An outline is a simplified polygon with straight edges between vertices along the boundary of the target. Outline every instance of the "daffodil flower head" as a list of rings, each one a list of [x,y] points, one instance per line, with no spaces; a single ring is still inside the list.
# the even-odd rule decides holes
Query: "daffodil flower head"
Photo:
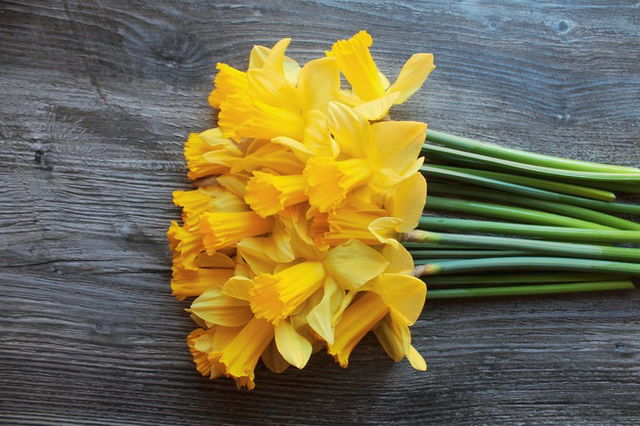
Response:
[[[306,183],[304,175],[296,175],[282,176],[256,171],[251,179],[247,183],[245,198],[246,202],[250,205],[253,210],[263,217],[267,217],[275,214],[290,206],[306,201],[307,197],[305,193],[306,189]]]
[[[369,332],[379,326],[384,318],[390,315],[391,328],[400,328],[408,333],[408,326],[414,324],[422,309],[426,295],[426,285],[419,279],[409,275],[393,273],[383,273],[363,287],[366,291],[359,297],[345,310],[335,328],[335,341],[328,348],[330,354],[334,356],[342,367],[348,366],[349,356],[359,341]],[[394,345],[392,350],[390,341],[395,337],[385,329],[380,332],[384,341],[383,346],[388,353],[396,354],[401,351],[403,357],[407,356],[413,366],[421,368],[422,364],[416,351],[409,348],[410,339],[402,341],[402,350],[398,350],[398,345]],[[395,355],[391,357],[396,359]]]
[[[257,236],[268,233],[273,227],[273,218],[263,218],[253,211],[231,213],[225,212],[210,212],[202,214],[199,229],[202,239],[202,243],[209,254],[214,254],[217,250],[234,245],[244,238]]]
[[[334,210],[344,204],[348,193],[359,186],[366,184],[372,173],[369,163],[365,160],[355,158],[339,161],[326,157],[317,156],[309,159],[303,172],[307,182],[308,189],[307,194],[311,205],[317,207],[320,212]]]
[[[317,245],[327,244],[333,246],[341,244],[353,239],[363,242],[370,245],[378,245],[379,241],[369,230],[370,223],[379,218],[389,216],[388,211],[374,206],[359,206],[347,205],[342,208],[331,211],[328,213],[318,213],[313,215],[310,230],[312,236]]]
[[[420,88],[428,76],[434,68],[432,54],[422,53],[414,54],[403,66],[395,82],[392,86],[386,76],[380,72],[369,50],[373,42],[371,35],[365,31],[360,31],[350,39],[337,41],[326,54],[336,59],[340,69],[351,86],[353,92],[342,97],[342,101],[354,106],[369,120],[379,120],[385,116],[392,104],[399,104],[404,102]]]
[[[173,196],[173,200],[174,204],[183,208],[183,220],[185,227],[191,228],[199,223],[201,215],[206,212],[237,212],[249,210],[249,208],[243,201],[243,200],[231,192],[220,186],[204,186],[195,190],[185,191],[174,191]]]
[[[199,268],[196,270],[185,269],[179,265],[172,266],[172,277],[171,284],[172,294],[179,300],[183,300],[188,297],[199,296],[209,288],[221,286],[230,278],[234,275],[234,268]]]
[[[293,311],[305,301],[321,286],[326,274],[322,263],[307,261],[284,269],[274,274],[259,274],[254,280],[254,286],[250,293],[250,301],[252,310],[257,317],[276,323],[290,315]]]
[[[249,69],[246,73],[235,69],[225,64],[218,64],[218,74],[215,79],[215,88],[209,99],[212,106],[220,109],[219,124],[225,137],[238,138],[254,138],[271,139],[277,137],[288,137],[300,141],[305,138],[305,129],[309,124],[309,113],[315,109],[325,113],[328,102],[338,98],[340,91],[340,82],[338,64],[333,58],[321,58],[308,62],[302,69],[284,55],[290,39],[282,39],[271,49],[256,47],[252,52]]]
[[[217,127],[200,133],[191,133],[185,145],[185,157],[189,171],[188,175],[190,179],[195,179],[206,176],[223,174],[228,172],[234,163],[236,161],[243,156],[243,152],[235,142],[227,138],[223,137],[221,132]]]
[[[255,388],[255,376],[254,369],[261,356],[265,350],[272,341],[274,336],[274,328],[272,324],[266,320],[254,317],[248,322],[225,347],[217,351],[213,351],[210,356],[210,359],[224,366],[224,374],[234,379],[238,388],[245,387],[250,390]]]

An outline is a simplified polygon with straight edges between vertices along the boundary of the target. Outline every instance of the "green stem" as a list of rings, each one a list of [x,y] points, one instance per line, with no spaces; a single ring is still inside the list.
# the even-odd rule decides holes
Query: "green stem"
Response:
[[[411,250],[409,252],[414,259],[453,258],[459,258],[457,259],[469,258],[505,257],[512,256],[524,256],[528,253],[524,251],[488,250]]]
[[[640,172],[640,169],[634,168],[587,162],[556,157],[503,147],[495,144],[483,142],[468,138],[461,137],[429,129],[427,133],[427,140],[433,142],[439,143],[446,146],[462,150],[518,162],[548,167],[553,167],[563,169],[593,172],[628,173]]]
[[[424,242],[420,242],[402,241],[401,244],[409,250],[416,249],[425,249],[442,250],[465,249],[474,249],[466,245],[460,244],[441,244]]]
[[[532,273],[528,273],[471,274],[437,275],[427,277],[427,284],[430,286],[469,285],[487,285],[525,283],[550,283],[573,282],[598,281],[610,281],[628,279],[628,277],[615,274],[601,274],[572,272]]]
[[[494,258],[476,259],[454,260],[417,266],[414,271],[415,276],[494,271],[505,271],[526,269],[532,271],[574,271],[581,272],[614,273],[629,275],[640,275],[640,264],[636,263],[607,261],[590,259],[550,257],[507,257],[505,258]]]
[[[473,201],[462,200],[450,198],[445,198],[437,196],[428,196],[426,203],[425,210],[445,211],[459,213],[510,220],[516,222],[570,227],[602,230],[611,228],[598,224],[578,219],[540,211],[517,207]]]
[[[527,175],[531,175],[583,182],[611,182],[640,183],[640,172],[629,173],[589,172],[552,168],[505,160],[434,145],[424,145],[422,151],[425,154],[430,158],[434,158],[459,163],[476,165],[479,161],[487,167],[496,168],[500,170],[513,171]]]
[[[518,286],[471,288],[441,289],[429,290],[427,293],[427,299],[440,299],[461,298],[484,297],[508,296],[538,295],[598,291],[625,290],[631,290],[635,288],[631,281],[625,280],[623,281],[607,281],[585,282],[562,284],[549,284]]]
[[[589,187],[581,186],[553,181],[526,176],[483,170],[443,165],[438,166],[444,169],[471,174],[479,176],[528,186],[571,195],[599,200],[609,202],[613,201],[617,198],[613,192]]]
[[[432,165],[422,166],[419,170],[426,176],[439,178],[468,183],[479,186],[491,188],[544,200],[575,205],[602,211],[640,215],[640,205],[626,204],[622,203],[606,202],[563,194],[526,186],[459,172],[444,169],[438,166]]]
[[[612,230],[593,230],[589,229],[517,224],[506,222],[437,217],[421,216],[418,228],[429,231],[444,231],[490,233],[554,240],[574,242],[605,243],[640,243],[640,231]],[[477,236],[468,236],[469,239]],[[638,252],[640,257],[640,249]]]
[[[495,249],[518,250],[523,250],[543,255],[556,255],[570,257],[610,260],[620,260],[636,262],[640,262],[640,249],[569,243],[549,241],[490,236],[459,234],[438,233],[416,230],[404,236],[405,241],[424,242],[440,242],[446,244],[463,244],[483,248],[490,247]]]
[[[591,184],[591,185],[599,189],[604,190],[609,190],[623,193],[632,194],[640,194],[640,188],[638,185],[618,183],[608,183],[610,184],[603,183]]]
[[[617,229],[632,230],[640,230],[640,224],[608,214],[581,207],[560,203],[536,199],[528,197],[507,193],[474,187],[467,187],[450,183],[446,183],[430,182],[428,188],[429,194],[456,195],[465,197],[478,198],[499,202],[518,204],[533,208],[549,211],[567,216],[571,216]]]

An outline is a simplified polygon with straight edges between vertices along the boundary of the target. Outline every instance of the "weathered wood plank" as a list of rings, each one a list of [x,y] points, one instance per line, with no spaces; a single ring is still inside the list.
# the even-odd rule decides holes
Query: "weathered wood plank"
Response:
[[[365,27],[377,38],[373,50],[382,69],[392,75],[414,51],[433,51],[438,68],[418,97],[395,109],[395,117],[426,120],[431,127],[551,154],[630,165],[640,165],[639,121],[640,117],[640,8],[630,1],[543,2],[331,1],[255,1],[218,2],[163,0],[146,4],[123,1],[5,1],[0,2],[0,242],[0,337],[0,420],[4,423],[154,424],[165,423],[419,423],[636,423],[640,381],[640,294],[630,293],[454,302],[430,302],[414,330],[414,344],[429,360],[430,372],[418,375],[405,364],[393,365],[371,337],[355,351],[350,368],[342,371],[327,355],[317,354],[305,370],[274,375],[259,367],[257,390],[238,394],[229,381],[207,382],[195,373],[183,339],[193,325],[168,291],[169,257],[164,235],[167,224],[180,214],[170,203],[171,191],[188,186],[180,153],[186,133],[211,127],[214,119],[206,103],[216,60],[244,67],[252,44],[272,44],[281,37],[294,36],[290,55],[302,61],[318,55],[334,41]]]

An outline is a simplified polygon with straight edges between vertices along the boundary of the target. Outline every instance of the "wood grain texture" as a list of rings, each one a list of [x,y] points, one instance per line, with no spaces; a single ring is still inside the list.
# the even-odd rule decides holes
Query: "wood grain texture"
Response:
[[[425,120],[433,128],[551,154],[634,166],[640,165],[640,5],[635,1],[591,0],[564,2],[452,1],[309,1],[243,0],[236,2],[165,0],[145,2],[95,0],[37,1],[0,0],[0,182],[0,422],[43,424],[376,423],[490,424],[503,423],[637,423],[640,386],[640,292],[429,303],[414,330],[414,344],[428,359],[430,371],[416,374],[406,363],[393,364],[370,336],[356,349],[349,369],[341,370],[325,353],[314,356],[308,368],[275,375],[260,366],[256,391],[238,393],[229,380],[207,381],[196,373],[183,339],[194,326],[169,291],[169,258],[164,229],[180,212],[170,204],[171,191],[188,187],[181,151],[187,133],[212,127],[213,117],[206,103],[216,60],[243,67],[253,43],[269,45],[286,36],[295,37],[289,54],[302,62],[318,55],[334,41],[365,27],[377,38],[373,50],[382,69],[392,75],[409,55],[417,51],[434,52],[438,68],[419,95],[394,110],[396,118]]]

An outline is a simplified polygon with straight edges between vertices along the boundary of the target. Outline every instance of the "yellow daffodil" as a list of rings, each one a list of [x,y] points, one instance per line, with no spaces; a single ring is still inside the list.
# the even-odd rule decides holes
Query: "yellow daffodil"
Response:
[[[203,244],[206,249],[207,253],[212,254],[218,250],[223,248],[232,246],[244,238],[257,236],[267,233],[272,229],[274,219],[261,217],[253,211],[245,211],[232,213],[226,212],[213,212],[203,213],[199,228]]]
[[[230,327],[234,327],[243,326],[252,318],[252,314],[249,305],[246,301],[227,295],[222,287],[210,287],[195,299],[188,310],[209,325],[218,325]]]
[[[340,82],[337,62],[331,58],[322,58],[308,62],[301,70],[292,72],[291,61],[286,61],[284,53],[291,40],[283,38],[271,50],[253,49],[249,70],[245,73],[234,69],[225,64],[218,64],[219,72],[215,80],[215,88],[210,97],[210,103],[215,107],[220,109],[219,124],[224,136],[234,138],[255,138],[270,139],[278,137],[287,137],[303,141],[308,122],[313,122],[317,117],[316,111],[324,112],[329,101],[336,99],[339,94],[339,86]]]
[[[346,202],[348,194],[355,189],[366,184],[376,192],[388,190],[416,173],[424,160],[417,158],[426,136],[426,124],[417,122],[398,122],[390,121],[371,124],[356,111],[342,104],[332,102],[329,106],[329,127],[340,149],[340,157],[354,157],[342,160],[318,156],[311,157],[307,162],[303,173],[307,179],[309,203],[321,212],[338,209]]]
[[[231,173],[250,173],[257,170],[262,171],[271,172],[284,175],[298,174],[302,172],[304,165],[295,154],[285,147],[271,143],[265,140],[255,140],[248,145],[245,155],[234,164],[231,169]]]
[[[373,172],[366,160],[353,158],[348,160],[337,161],[327,157],[316,156],[309,159],[303,172],[307,181],[309,201],[311,205],[317,207],[320,212],[326,212],[338,208],[346,199],[348,193],[359,186],[366,184]]]
[[[188,297],[199,296],[209,288],[221,286],[230,278],[235,274],[233,268],[199,268],[196,270],[185,269],[178,265],[174,265],[172,269],[172,277],[171,284],[172,294],[179,300],[183,300]]]
[[[291,40],[287,38],[279,41],[272,49],[261,46],[254,46],[250,54],[249,69],[265,69],[281,73],[294,83],[297,81],[297,76],[300,71],[300,67],[296,62],[285,56],[285,52]],[[229,96],[234,94],[244,89],[248,88],[247,74],[228,65],[223,63],[218,63],[216,67],[218,72],[214,80],[214,88],[209,96],[209,101],[210,105],[216,108],[220,108],[221,103]]]
[[[205,176],[223,174],[228,172],[235,161],[242,157],[243,153],[236,143],[229,139],[223,137],[221,132],[217,127],[200,133],[191,133],[185,145],[185,157],[189,171],[188,176],[191,180]]]
[[[219,186],[205,186],[195,190],[185,191],[174,191],[173,196],[174,204],[183,208],[183,222],[186,228],[190,228],[198,224],[200,220],[200,216],[206,212],[236,212],[245,211],[250,208],[245,204],[241,198]]]
[[[251,179],[247,183],[245,198],[246,202],[250,205],[253,210],[263,217],[267,217],[275,214],[283,210],[287,207],[306,201],[307,197],[305,193],[306,189],[306,181],[304,175],[298,175],[280,176],[262,172],[256,171]]]
[[[414,324],[422,309],[426,295],[426,286],[420,279],[407,275],[392,273],[384,273],[366,285],[367,290],[345,310],[335,328],[335,342],[329,345],[329,353],[334,356],[342,367],[347,367],[350,354],[359,341],[369,332],[380,326],[382,320],[388,316],[389,320],[380,327],[377,332],[385,350],[397,361],[407,356],[411,364],[418,369],[425,370],[426,365],[419,354],[410,345],[410,337],[401,339],[396,336],[404,332],[408,333],[408,326]],[[402,331],[397,334],[396,329]]]
[[[289,315],[302,303],[321,286],[326,274],[321,262],[304,262],[287,268],[274,274],[259,274],[254,280],[254,285],[250,293],[251,307],[256,316],[276,323]]]
[[[414,54],[403,66],[395,82],[392,86],[386,76],[380,72],[374,61],[369,49],[374,41],[366,31],[360,31],[350,39],[337,41],[326,55],[337,60],[340,69],[351,86],[353,92],[344,94],[342,101],[347,103],[354,107],[369,120],[377,120],[383,118],[387,113],[391,105],[403,103],[420,88],[428,76],[435,68],[432,54],[422,53]]]
[[[372,206],[368,207],[346,206],[343,208],[327,213],[318,213],[313,216],[310,231],[315,243],[321,245],[336,245],[341,244],[353,239],[372,245],[377,245],[379,242],[375,235],[370,232],[369,227],[370,223],[379,218],[389,216],[387,210]]]
[[[233,378],[236,382],[238,388],[245,386],[250,390],[254,388],[255,384],[254,380],[255,376],[254,371],[256,365],[264,351],[272,341],[274,336],[274,328],[272,324],[265,320],[254,317],[242,328],[232,340],[221,349],[211,351],[209,357],[209,362],[219,364],[223,366],[225,375]]]

